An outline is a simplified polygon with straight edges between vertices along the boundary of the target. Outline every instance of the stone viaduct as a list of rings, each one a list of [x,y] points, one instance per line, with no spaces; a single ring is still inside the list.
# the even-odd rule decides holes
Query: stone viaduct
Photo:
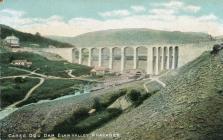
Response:
[[[127,60],[133,62],[132,68],[130,69],[137,69],[138,67],[138,61],[141,60],[147,61],[144,67],[146,68],[146,73],[148,74],[157,75],[163,70],[174,69],[178,67],[179,53],[179,48],[178,46],[174,46],[152,47],[148,47],[140,46],[138,47],[112,47],[84,48],[75,48],[72,50],[72,54],[73,58],[72,61],[73,63],[84,64],[83,61],[83,57],[87,58],[87,65],[90,66],[102,66],[102,62],[107,60],[108,62],[108,68],[112,70],[114,64],[114,60],[118,60],[121,62],[120,67],[120,72],[123,73],[126,69],[125,64]],[[92,63],[96,59],[97,63]]]
[[[175,45],[171,44],[170,45],[166,44],[162,45],[162,44],[153,45],[135,46],[130,46],[96,47],[86,47],[64,48],[16,48],[12,51],[26,51],[41,54],[41,52],[44,52],[56,54],[60,56],[64,59],[72,63],[76,63],[90,66],[94,67],[95,66],[101,66],[109,68],[112,70],[114,70],[116,66],[116,71],[122,73],[126,70],[131,69],[143,69],[148,74],[157,75],[164,70],[175,69],[184,65],[193,60],[197,57],[201,55],[204,51],[211,50],[212,46],[215,42],[210,43],[190,44],[179,44]]]

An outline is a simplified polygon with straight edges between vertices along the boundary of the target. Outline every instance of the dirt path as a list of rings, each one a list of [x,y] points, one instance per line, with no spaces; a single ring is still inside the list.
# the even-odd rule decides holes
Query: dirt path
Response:
[[[15,76],[12,76],[0,77],[0,79],[9,79],[19,77],[28,77],[28,75],[19,75]]]
[[[38,78],[38,79],[40,79],[40,82],[38,84],[31,88],[26,95],[25,98],[23,98],[22,100],[18,101],[9,106],[7,108],[12,108],[15,107],[17,105],[27,100],[31,95],[38,87],[41,86],[44,82],[45,80],[44,78]],[[30,77],[30,78],[34,78],[34,77]],[[36,76],[35,78],[37,78]]]
[[[21,71],[29,73],[35,75],[46,78],[50,77],[49,76],[42,74],[34,72],[37,70],[33,71],[30,71],[25,69],[14,67],[9,67],[9,68]]]
[[[73,70],[68,70],[67,73],[71,78],[77,77],[72,74],[72,72]]]
[[[61,80],[59,79],[68,80],[77,80],[91,82],[102,82],[100,81],[94,80],[82,78],[83,77],[76,77],[73,75],[75,77],[70,78],[66,78],[53,76],[41,74],[39,73],[34,72],[36,71],[31,71],[15,67],[9,67],[9,68],[18,70],[23,71],[29,73],[33,75],[39,76],[43,78],[50,79],[57,79]]]
[[[37,71],[35,70],[33,71],[29,71],[27,72],[26,70],[27,74],[18,75],[12,76],[10,76],[0,77],[0,79],[7,79],[19,77],[28,77],[33,74],[31,73]]]

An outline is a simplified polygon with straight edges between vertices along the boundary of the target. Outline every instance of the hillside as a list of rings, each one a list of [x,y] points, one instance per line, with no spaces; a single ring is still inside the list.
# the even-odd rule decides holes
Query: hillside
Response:
[[[223,35],[219,36],[218,36],[215,38],[223,41]]]
[[[113,30],[108,30],[92,32],[83,34],[75,37],[65,37],[51,36],[50,38],[61,41],[66,42],[73,44],[77,46],[91,47],[98,46],[105,46],[124,45],[141,45],[163,43],[195,43],[201,41],[209,41],[209,37],[208,34],[201,33],[187,32],[182,32],[176,31],[172,32],[147,29],[111,29]]]
[[[165,81],[167,85],[165,88],[145,101],[142,105],[135,109],[120,116],[115,120],[92,132],[95,134],[119,133],[121,137],[118,139],[147,139],[151,140],[182,139],[223,139],[223,85],[223,50],[218,56],[214,56],[207,52],[189,64],[183,67],[167,79]],[[91,140],[91,137],[87,138]]]
[[[0,79],[1,86],[0,88],[1,104],[1,108],[8,106],[15,102],[23,99],[26,95],[28,91],[38,83],[37,77],[31,77],[36,75],[29,76],[27,75],[31,75],[31,72],[34,71],[41,75],[37,76],[42,76],[46,78],[45,81],[41,87],[39,87],[38,91],[34,92],[32,96],[30,96],[28,100],[21,105],[29,103],[37,102],[44,99],[52,99],[70,94],[73,94],[74,90],[79,87],[83,87],[86,82],[73,79],[74,80],[70,79],[69,80],[70,76],[67,71],[71,71],[72,74],[76,76],[86,75],[90,73],[91,68],[86,66],[70,63],[66,61],[62,60],[58,60],[56,61],[48,59],[40,55],[28,52],[2,52],[0,56],[0,74],[2,79]],[[30,67],[22,66],[17,66],[10,64],[14,60],[26,60],[33,63]],[[51,76],[64,77],[60,79],[48,79],[48,75],[50,78]],[[19,81],[13,76],[18,76],[19,74],[21,79],[21,77],[27,77]]]
[[[32,62],[32,66],[29,68],[20,66],[22,67],[20,68],[26,69],[30,71],[37,70],[37,72],[42,74],[54,76],[65,77],[69,77],[69,76],[66,71],[67,70],[73,70],[73,74],[77,76],[89,74],[91,68],[89,67],[77,64],[73,64],[63,60],[59,61],[56,61],[50,60],[40,55],[28,52],[18,52],[14,53],[12,52],[8,52],[6,53],[1,53],[0,57],[1,75],[2,76],[9,76],[22,74],[20,73],[22,72],[11,68],[9,68],[14,66],[9,63],[14,60],[19,60],[24,59],[30,62]]]
[[[35,35],[29,33],[25,33],[14,29],[8,26],[0,24],[0,32],[1,30],[0,37],[1,39],[5,39],[8,36],[14,35],[20,39],[21,46],[24,47],[39,47],[43,48],[44,47],[48,47],[50,45],[57,47],[72,47],[74,46],[67,43],[64,43],[47,38],[37,34]],[[37,44],[39,45],[36,45]]]

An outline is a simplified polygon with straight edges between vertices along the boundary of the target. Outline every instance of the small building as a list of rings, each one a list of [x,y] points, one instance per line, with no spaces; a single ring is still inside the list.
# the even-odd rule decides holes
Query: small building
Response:
[[[56,46],[52,45],[48,45],[48,48],[56,48]]]
[[[6,37],[4,41],[5,41],[6,45],[10,46],[8,47],[16,48],[20,46],[19,40],[20,39],[15,36],[14,35]]]
[[[138,69],[131,69],[126,72],[126,73],[129,79],[136,79],[142,76],[143,74],[144,76],[144,72],[142,70]]]
[[[30,67],[32,64],[32,62],[28,62],[27,60],[14,60],[10,63],[13,65],[17,66],[21,66]]]
[[[95,67],[91,70],[91,74],[92,76],[99,75],[104,75],[109,72],[109,68],[101,67]]]

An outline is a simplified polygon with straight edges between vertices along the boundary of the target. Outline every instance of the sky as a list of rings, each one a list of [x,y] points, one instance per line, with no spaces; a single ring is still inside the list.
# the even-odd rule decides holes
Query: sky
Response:
[[[223,0],[3,0],[0,4],[0,24],[4,24],[25,32],[35,33],[39,32],[43,35],[75,36],[89,32],[101,30],[127,28],[145,28],[170,31],[197,32],[202,32],[210,34],[214,36],[223,35]]]

